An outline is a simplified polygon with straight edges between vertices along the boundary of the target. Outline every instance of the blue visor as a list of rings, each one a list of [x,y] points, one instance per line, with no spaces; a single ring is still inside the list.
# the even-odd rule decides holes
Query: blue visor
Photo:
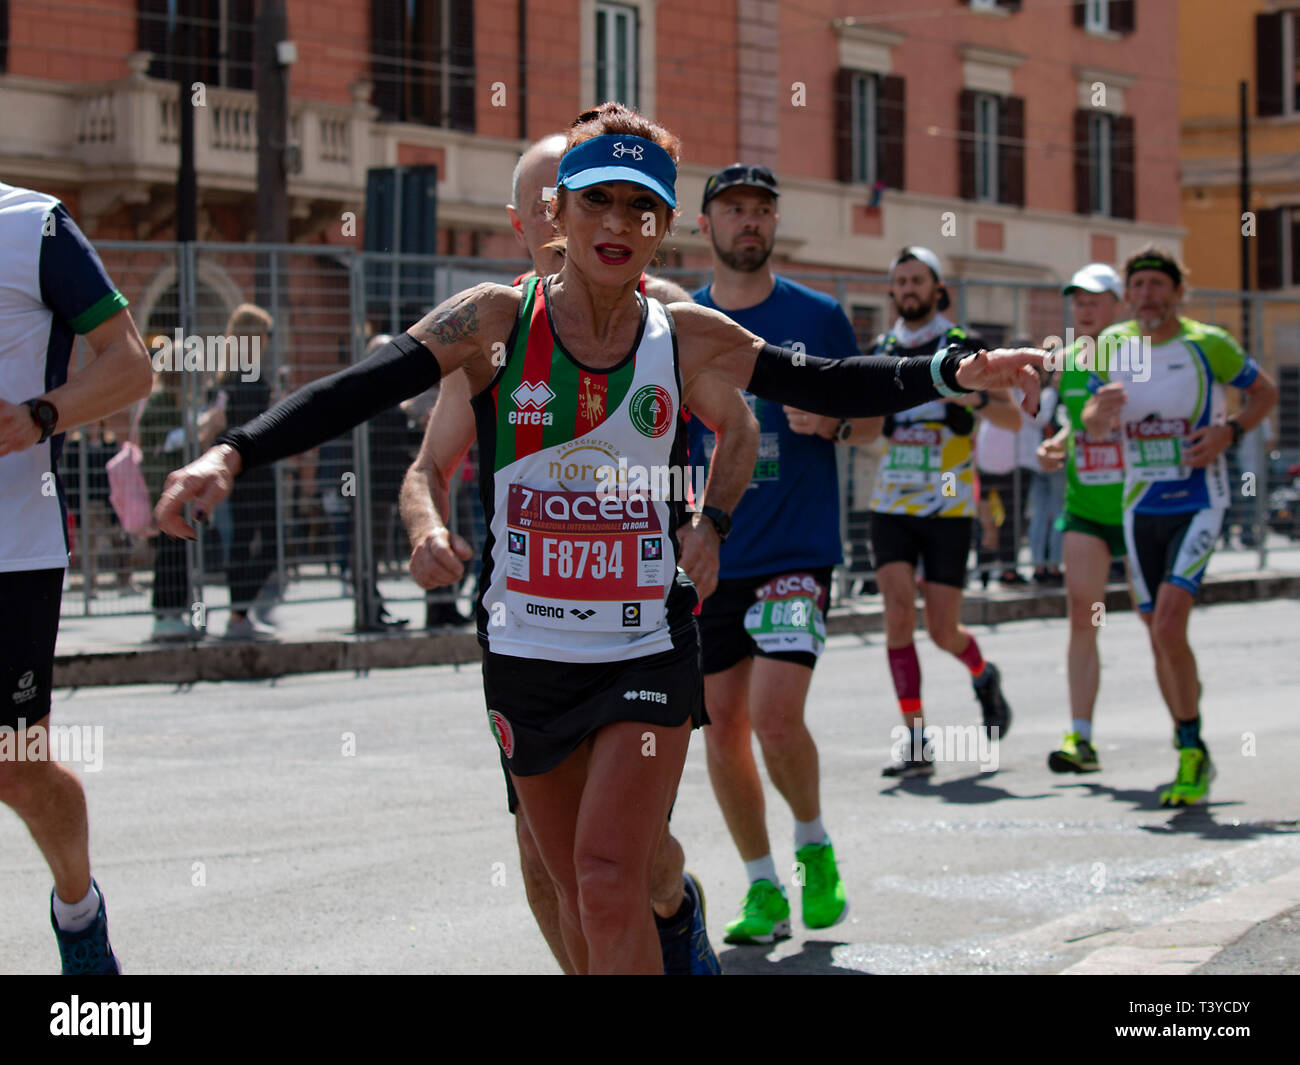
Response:
[[[655,193],[671,207],[676,207],[675,186],[677,171],[670,155],[655,142],[640,137],[623,135],[603,135],[581,143],[564,154],[559,165],[557,184],[575,191],[605,182],[625,181],[635,183]]]

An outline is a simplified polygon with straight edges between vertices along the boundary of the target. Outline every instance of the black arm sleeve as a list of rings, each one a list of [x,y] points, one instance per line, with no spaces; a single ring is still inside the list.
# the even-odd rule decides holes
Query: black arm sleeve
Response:
[[[346,369],[301,388],[243,426],[223,432],[213,444],[228,444],[240,453],[242,470],[246,471],[307,450],[336,437],[385,410],[437,384],[442,371],[429,348],[404,332],[365,359]]]
[[[765,343],[757,359],[747,390],[756,396],[789,405],[812,413],[843,418],[873,417],[904,410],[941,397],[931,380],[931,356],[900,358],[884,356],[856,356],[837,360],[815,357]],[[955,375],[959,361],[970,352],[949,347],[940,366],[943,383],[960,394],[970,391],[957,384]]]

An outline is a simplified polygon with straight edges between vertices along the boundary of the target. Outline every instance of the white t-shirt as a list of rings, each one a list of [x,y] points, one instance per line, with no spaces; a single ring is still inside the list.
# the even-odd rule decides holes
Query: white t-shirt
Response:
[[[0,183],[0,398],[15,404],[44,394],[65,383],[75,336],[90,332],[128,305],[109,279],[97,255],[56,197]],[[61,434],[24,451],[0,456],[0,573],[65,567],[68,562],[64,493],[56,471],[64,440]]]

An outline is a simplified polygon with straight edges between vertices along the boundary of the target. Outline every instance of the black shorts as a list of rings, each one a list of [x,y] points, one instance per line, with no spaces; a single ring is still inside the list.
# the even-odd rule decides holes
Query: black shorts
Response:
[[[651,726],[676,727],[690,721],[695,728],[708,723],[704,705],[698,642],[693,638],[683,646],[653,655],[617,662],[586,664],[523,658],[484,652],[483,672],[485,697],[490,726],[498,742],[506,768],[518,776],[540,775],[558,766],[591,734],[606,724],[624,721],[641,722]]]
[[[1221,533],[1225,512],[1223,508],[1210,508],[1191,512],[1170,514],[1125,512],[1123,526],[1130,559],[1130,573],[1139,611],[1145,615],[1154,611],[1160,583],[1170,583],[1196,597],[1215,545]]]
[[[760,576],[720,580],[714,592],[704,601],[699,617],[704,675],[725,671],[747,658],[755,656],[791,662],[813,668],[824,644],[826,612],[833,566],[805,568]],[[796,624],[785,624],[786,617],[773,624],[772,613],[749,613],[761,599],[773,601],[784,598],[787,603],[801,600],[805,605],[792,616]]]
[[[0,573],[0,689],[0,726],[15,729],[32,725],[48,716],[51,708],[54,656],[60,613],[64,568]]]
[[[973,519],[969,517],[933,517],[875,512],[872,517],[871,534],[873,553],[877,570],[891,562],[905,562],[915,568],[919,558],[923,563],[924,577],[927,582],[965,588],[968,561],[972,545]]]

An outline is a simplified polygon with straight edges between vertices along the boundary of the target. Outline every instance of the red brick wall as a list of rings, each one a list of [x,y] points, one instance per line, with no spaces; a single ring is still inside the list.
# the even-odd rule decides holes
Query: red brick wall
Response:
[[[353,0],[287,0],[288,34],[297,45],[298,58],[291,70],[290,91],[293,97],[343,104],[352,103],[351,86],[354,82],[371,79],[369,55],[371,29],[368,2]]]
[[[720,167],[736,160],[736,14],[734,0],[704,4],[694,0],[663,0],[656,9],[656,119],[682,140],[682,163]]]
[[[125,57],[137,47],[136,9],[132,0],[79,0],[75,4],[64,0],[10,0],[8,73],[78,83],[122,78],[128,74]]]

